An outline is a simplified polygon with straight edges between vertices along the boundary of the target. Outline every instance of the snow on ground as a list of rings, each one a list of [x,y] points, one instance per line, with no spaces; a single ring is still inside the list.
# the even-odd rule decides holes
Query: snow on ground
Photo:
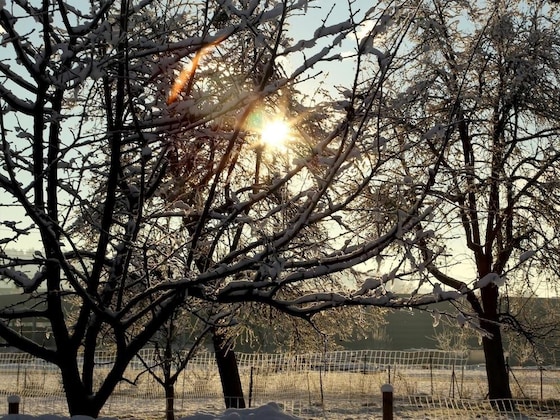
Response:
[[[66,420],[70,418],[68,417],[61,416],[55,415],[41,415],[37,416],[22,414],[9,414],[1,417],[0,416],[0,420]],[[74,416],[70,419],[77,420],[92,420],[92,418],[88,416]],[[115,418],[101,417],[96,420],[116,420]]]
[[[298,418],[282,412],[277,403],[269,403],[267,404],[256,408],[244,409],[227,409],[222,415],[218,416],[211,414],[198,413],[191,416],[185,417],[181,420],[258,420],[262,420],[266,419],[271,420],[287,420],[300,419]]]
[[[296,420],[300,418],[282,412],[278,404],[272,402],[256,408],[240,409],[227,409],[223,414],[219,415],[202,412],[185,417],[179,420]],[[64,420],[69,418],[67,417],[52,415],[44,415],[36,416],[21,414],[12,414],[0,417],[0,420]],[[87,416],[72,416],[71,420],[92,420],[92,418]],[[101,417],[97,420],[116,420],[115,418],[107,417]]]

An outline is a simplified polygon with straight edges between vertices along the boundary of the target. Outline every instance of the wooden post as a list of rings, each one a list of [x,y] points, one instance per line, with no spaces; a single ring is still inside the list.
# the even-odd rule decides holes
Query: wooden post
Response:
[[[383,420],[393,420],[393,386],[390,384],[385,384],[381,386],[382,398],[382,404]]]
[[[7,397],[8,403],[8,414],[19,414],[20,397],[16,395],[12,395]]]

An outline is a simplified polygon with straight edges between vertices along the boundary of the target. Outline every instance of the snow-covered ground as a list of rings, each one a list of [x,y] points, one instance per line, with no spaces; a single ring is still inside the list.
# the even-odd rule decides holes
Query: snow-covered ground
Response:
[[[182,413],[178,409],[177,420],[369,420],[382,418],[382,409],[379,403],[368,406],[354,404],[326,407],[302,407],[296,410],[291,406],[276,402],[262,404],[254,408],[225,410],[217,408],[216,404],[210,401],[199,401],[199,405],[192,404],[189,414]],[[560,407],[548,404],[531,404],[531,406],[519,404],[519,412],[500,413],[492,409],[488,401],[449,400],[438,400],[428,395],[418,399],[395,400],[394,420],[412,419],[431,420],[464,420],[471,419],[494,420],[518,420],[559,419]],[[129,401],[125,408],[115,412],[127,413],[124,417],[109,415],[102,416],[97,420],[164,420],[164,413],[160,410],[155,410],[154,401],[138,399]],[[28,414],[34,411],[27,411],[27,414],[11,415],[2,415],[3,411],[0,404],[0,420],[69,420],[68,416],[48,414]],[[38,409],[43,413],[61,412],[59,407],[46,403]],[[92,420],[88,416],[74,416],[71,420]],[[53,407],[51,412],[48,407]]]
[[[285,412],[282,409],[278,404],[272,402],[259,407],[244,409],[228,409],[220,413],[212,411],[201,410],[193,414],[182,417],[177,417],[178,420],[292,420],[301,419],[301,417],[295,416]],[[34,415],[27,414],[9,415],[5,414],[0,416],[0,420],[66,420],[70,417],[52,414]],[[142,420],[155,419],[152,413],[146,417],[142,417],[142,414],[136,413],[131,418],[137,420]],[[91,417],[85,416],[74,416],[70,419],[77,420],[91,420]],[[363,416],[353,417],[346,417],[344,418],[355,420],[361,420],[372,417],[364,415]],[[117,417],[99,417],[98,420],[117,420]],[[306,417],[306,419],[314,419],[320,417]],[[163,414],[156,418],[163,419]]]
[[[221,414],[204,413],[202,412],[182,418],[182,420],[293,420],[298,418],[282,412],[280,406],[275,403],[270,403],[256,408],[242,409],[229,409]],[[54,415],[44,415],[36,416],[21,414],[17,415],[13,414],[0,417],[1,420],[61,420],[66,418]],[[91,417],[83,416],[73,416],[72,420],[91,420]],[[101,417],[97,420],[113,420],[113,418],[107,417]]]
[[[303,371],[258,371],[252,378],[251,386],[247,385],[248,393],[246,402],[257,408],[224,411],[219,378],[214,369],[206,369],[191,372],[178,386],[178,397],[175,402],[176,418],[185,420],[214,419],[259,420],[264,418],[274,420],[300,419],[311,420],[363,420],[380,419],[382,414],[380,385],[389,379],[387,371],[353,372],[344,370],[323,372],[313,370]],[[557,396],[560,371],[551,369],[544,372],[533,369],[518,369],[514,370],[516,397],[525,401],[518,404],[519,413],[496,413],[484,397],[485,392],[484,372],[479,369],[452,370],[442,369],[401,369],[390,370],[390,378],[395,390],[395,419],[462,419],[546,419],[560,418],[560,401]],[[17,371],[0,371],[0,419],[13,420],[41,419],[48,420],[67,418],[67,407],[58,376],[47,370],[39,371],[22,367]],[[132,420],[160,420],[164,419],[165,401],[158,386],[150,381],[134,387],[120,385],[101,412],[102,417]],[[6,397],[14,393],[22,397],[19,417],[1,417],[7,412]]]

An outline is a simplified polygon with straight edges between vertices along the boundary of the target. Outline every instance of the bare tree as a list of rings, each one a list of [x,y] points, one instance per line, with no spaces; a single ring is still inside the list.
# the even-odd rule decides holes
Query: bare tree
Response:
[[[138,374],[134,382],[138,381],[144,374],[149,374],[164,390],[166,405],[165,415],[167,420],[175,420],[175,387],[180,376],[186,369],[188,364],[200,349],[211,329],[207,324],[206,320],[199,322],[192,313],[177,309],[174,314],[170,317],[149,342],[148,345],[153,348],[153,352],[146,358],[139,355],[137,356],[146,368]],[[195,311],[185,302],[184,306],[189,307],[189,311]]]
[[[475,326],[481,329],[488,381],[489,399],[508,399],[511,395],[503,348],[502,328],[516,330],[532,341],[538,338],[539,329],[531,328],[508,302],[508,293],[523,284],[525,296],[542,294],[547,282],[556,281],[558,270],[558,225],[560,205],[557,187],[560,165],[557,143],[560,132],[559,84],[560,80],[560,40],[557,32],[558,14],[542,2],[525,3],[497,1],[472,4],[435,1],[421,6],[416,19],[408,56],[402,58],[402,82],[394,88],[386,111],[393,120],[394,131],[405,144],[422,145],[423,153],[417,148],[403,156],[400,177],[414,185],[420,168],[436,156],[442,156],[441,165],[428,198],[434,205],[433,218],[420,224],[427,235],[417,243],[413,265],[419,272],[414,279],[436,291],[445,286],[465,293],[470,309],[461,311],[460,324],[475,320]],[[552,332],[550,323],[543,331]],[[443,143],[446,153],[439,155]]]
[[[96,417],[118,383],[126,378],[126,367],[133,357],[188,299],[209,305],[257,301],[306,320],[325,309],[347,305],[411,306],[457,295],[445,294],[404,299],[391,292],[391,280],[398,276],[420,223],[432,211],[423,205],[427,188],[434,181],[440,159],[436,157],[420,180],[426,187],[408,191],[401,207],[380,222],[375,235],[362,231],[362,202],[370,203],[369,215],[384,211],[384,185],[391,182],[400,145],[384,138],[376,102],[389,75],[392,60],[413,17],[379,4],[365,13],[354,11],[349,1],[347,15],[331,25],[328,12],[308,38],[292,41],[283,38],[290,18],[313,5],[307,0],[275,2],[117,1],[93,3],[84,11],[64,1],[44,1],[35,6],[21,0],[0,7],[3,57],[0,62],[1,200],[2,248],[29,245],[36,251],[31,259],[15,259],[3,254],[0,274],[22,290],[29,303],[0,309],[0,336],[13,346],[59,366],[70,413]],[[305,85],[334,62],[353,75],[332,101],[313,107],[302,95],[284,103],[281,99],[284,88]],[[275,110],[293,125],[285,153],[275,155],[251,141],[261,135],[253,122]],[[367,278],[357,286],[344,278],[346,272],[361,278],[369,260],[380,256],[393,245],[395,267],[377,278]],[[56,347],[49,349],[19,333],[15,323],[35,318],[49,323]],[[97,348],[111,345],[116,358],[99,383],[95,382]],[[370,44],[391,25],[401,25],[384,59]],[[254,59],[248,69],[219,59],[240,44]],[[364,40],[359,34],[362,25],[372,23],[378,29]],[[215,61],[214,74],[211,66],[198,66],[203,60]],[[223,90],[207,88],[217,82]]]

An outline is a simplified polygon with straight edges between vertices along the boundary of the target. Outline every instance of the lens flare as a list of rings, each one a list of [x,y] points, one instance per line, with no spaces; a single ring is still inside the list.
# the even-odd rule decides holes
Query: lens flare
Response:
[[[171,87],[167,101],[168,106],[169,105],[177,101],[180,93],[184,89],[188,82],[192,79],[194,71],[194,66],[191,64],[182,69],[179,75],[175,80],[172,87]]]
[[[290,127],[288,123],[282,120],[274,120],[264,124],[261,131],[261,141],[265,144],[272,147],[279,148],[284,148],[285,145],[290,135]]]
[[[194,56],[191,63],[183,68],[178,77],[174,81],[173,85],[170,90],[167,100],[168,105],[172,104],[178,100],[181,92],[184,91],[186,95],[189,95],[194,81],[194,76],[202,58],[212,49],[218,46],[226,37],[222,36],[211,43],[199,49]]]

